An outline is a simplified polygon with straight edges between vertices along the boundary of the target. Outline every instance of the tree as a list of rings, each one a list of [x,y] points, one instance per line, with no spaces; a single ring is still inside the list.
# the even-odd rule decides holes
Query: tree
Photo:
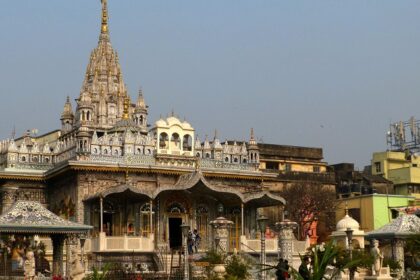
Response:
[[[311,182],[303,183],[295,184],[284,187],[280,194],[287,202],[284,210],[287,211],[289,219],[298,223],[300,227],[300,236],[297,237],[302,240],[306,238],[307,230],[312,223],[321,219],[326,222],[327,230],[328,231],[334,226],[335,220],[333,215],[337,206],[335,190],[328,186],[320,184],[322,183]]]

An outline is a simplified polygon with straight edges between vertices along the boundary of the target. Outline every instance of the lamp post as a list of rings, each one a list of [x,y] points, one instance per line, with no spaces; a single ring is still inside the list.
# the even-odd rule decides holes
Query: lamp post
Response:
[[[348,242],[348,246],[349,258],[351,262],[352,260],[352,242],[353,230],[351,228],[347,228],[347,230],[345,232],[347,236]],[[354,272],[353,268],[349,268],[349,276],[350,280],[354,280]]]
[[[190,226],[185,223],[184,223],[180,226],[182,231],[183,237],[184,256],[184,280],[188,280],[189,278],[189,273],[188,256],[188,252],[187,239],[190,228]]]
[[[260,229],[261,235],[261,255],[260,259],[262,268],[261,276],[262,276],[261,280],[266,280],[266,273],[265,266],[266,262],[265,245],[265,233],[267,225],[268,219],[268,218],[264,216],[260,216],[257,220]]]

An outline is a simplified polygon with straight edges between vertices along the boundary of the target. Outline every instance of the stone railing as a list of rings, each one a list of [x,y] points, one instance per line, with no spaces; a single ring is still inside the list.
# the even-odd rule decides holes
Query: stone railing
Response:
[[[95,155],[91,155],[90,157],[90,161],[92,162],[105,163],[117,164],[128,165],[155,165],[156,163],[155,159],[153,155],[133,155],[115,156]]]
[[[100,233],[98,237],[91,239],[90,248],[85,248],[91,250],[91,252],[145,252],[150,252],[154,250],[154,239],[153,235],[149,237],[125,236],[106,236],[105,233]]]
[[[258,171],[258,169],[257,164],[245,163],[227,163],[223,161],[216,160],[210,159],[201,159],[201,167],[204,169],[227,169],[231,170],[248,171]]]
[[[259,239],[247,239],[245,235],[240,237],[241,243],[240,249],[242,252],[251,253],[260,253],[261,251],[261,240]],[[277,238],[271,238],[265,240],[265,247],[266,253],[277,253],[278,251],[278,242]]]

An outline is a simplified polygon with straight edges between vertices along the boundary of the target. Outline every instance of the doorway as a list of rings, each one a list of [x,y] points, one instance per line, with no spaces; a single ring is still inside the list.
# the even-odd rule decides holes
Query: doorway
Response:
[[[182,247],[182,230],[180,226],[181,226],[182,222],[182,218],[176,218],[170,217],[169,220],[169,244],[171,249],[178,249]]]
[[[112,221],[113,216],[112,213],[103,212],[103,220],[104,226],[103,224],[103,229],[107,236],[112,236],[113,234],[113,225]]]

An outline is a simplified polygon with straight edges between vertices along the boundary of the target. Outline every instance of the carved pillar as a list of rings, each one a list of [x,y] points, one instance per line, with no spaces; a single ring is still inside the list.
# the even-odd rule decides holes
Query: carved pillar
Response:
[[[103,199],[101,195],[100,200],[100,231],[102,234],[103,230]]]
[[[294,249],[293,242],[295,239],[293,232],[293,230],[297,228],[297,223],[291,221],[286,219],[285,221],[279,222],[276,223],[276,226],[279,232],[278,239],[278,250],[279,258],[282,258],[289,261],[289,263],[292,263],[293,259],[293,253]]]
[[[225,253],[229,252],[229,230],[230,228],[233,224],[233,222],[223,217],[219,217],[215,220],[210,222],[210,225],[213,227],[214,231],[215,248],[217,252]]]
[[[398,262],[400,264],[401,268],[400,272],[398,274],[398,279],[402,277],[404,272],[404,241],[400,239],[396,239],[392,240],[392,254],[393,260]]]
[[[245,204],[241,203],[241,234],[242,236],[245,235],[244,228],[245,224],[244,217],[244,205]]]
[[[53,275],[63,275],[63,248],[65,237],[64,235],[52,235],[51,237],[53,248],[53,265],[52,269]]]
[[[150,211],[149,215],[150,231],[150,235],[154,233],[153,226],[153,201],[151,198],[150,203],[150,207],[149,211]]]

